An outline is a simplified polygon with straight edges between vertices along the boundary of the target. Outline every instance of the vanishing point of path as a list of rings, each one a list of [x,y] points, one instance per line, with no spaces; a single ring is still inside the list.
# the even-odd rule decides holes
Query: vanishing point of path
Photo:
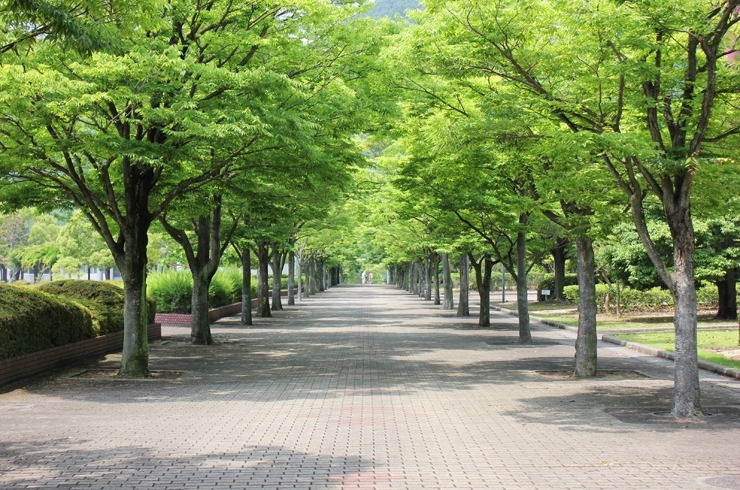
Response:
[[[104,368],[115,366],[116,355],[88,366],[96,376],[72,377],[83,369],[63,371],[0,394],[0,488],[259,488],[342,489],[503,488],[507,489],[626,488],[653,489],[740,488],[740,382],[702,373],[703,404],[712,415],[699,422],[677,422],[665,415],[670,405],[672,382],[671,362],[600,343],[600,369],[612,372],[594,380],[574,380],[562,373],[572,369],[573,335],[536,325],[533,345],[516,344],[516,318],[493,314],[493,328],[476,328],[475,317],[461,319],[403,291],[379,285],[336,287],[246,328],[230,318],[213,326],[217,345],[206,347],[189,345],[185,328],[164,328],[164,340],[151,346],[151,367],[163,377],[144,381],[124,381],[102,377]]]

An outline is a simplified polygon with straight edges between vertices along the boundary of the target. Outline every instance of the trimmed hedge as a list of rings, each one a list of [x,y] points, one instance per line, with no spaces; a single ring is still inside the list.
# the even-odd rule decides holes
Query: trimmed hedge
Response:
[[[89,309],[80,304],[64,298],[54,296],[31,288],[0,285],[0,360],[39,351],[45,349],[95,337],[92,314]]]
[[[642,291],[629,288],[620,289],[620,309],[624,312],[630,312],[664,310],[669,310],[673,308],[673,300],[670,291],[658,287]],[[718,303],[718,295],[716,285],[707,285],[697,289],[697,301],[700,306],[711,307],[716,307]],[[597,306],[601,312],[605,310],[607,294],[611,292],[610,303],[610,308],[616,308],[616,287],[605,284],[596,284]],[[578,285],[564,287],[564,294],[567,299],[577,303],[579,299]]]
[[[546,274],[541,282],[537,285],[537,293],[538,301],[542,300],[541,290],[551,290],[551,296],[555,289],[555,278],[554,274]],[[578,285],[578,279],[576,274],[566,274],[564,278],[564,287],[569,286]],[[563,294],[567,299],[567,295]]]
[[[37,289],[46,293],[70,299],[86,307],[92,313],[93,327],[97,335],[102,335],[123,330],[124,326],[124,292],[122,288],[114,284],[98,281],[76,280],[62,280],[41,284]],[[156,312],[156,302],[148,297],[148,324],[153,323]]]

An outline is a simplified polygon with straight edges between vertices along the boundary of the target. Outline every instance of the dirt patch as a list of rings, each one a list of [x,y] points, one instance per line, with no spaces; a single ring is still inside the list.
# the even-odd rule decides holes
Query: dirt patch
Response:
[[[727,358],[731,360],[740,361],[740,348],[732,347],[728,348],[710,347],[706,349],[722,355]]]
[[[117,370],[101,369],[93,369],[91,370],[87,370],[73,376],[71,376],[77,378],[98,379],[131,379],[129,378],[117,378]],[[161,379],[165,380],[172,379],[178,379],[182,377],[184,373],[183,371],[150,371],[150,377],[142,380],[153,379]]]
[[[649,424],[667,424],[682,428],[700,428],[703,426],[709,426],[726,425],[736,427],[740,421],[740,408],[734,406],[704,407],[702,415],[690,419],[678,418],[673,417],[665,407],[657,408],[608,408],[605,411],[619,420],[626,423]]]
[[[574,375],[573,371],[534,371],[538,374],[552,379],[565,380],[578,380],[607,379],[611,380],[618,379],[645,379],[650,377],[636,371],[626,370],[598,370],[596,376],[587,378],[579,378]]]

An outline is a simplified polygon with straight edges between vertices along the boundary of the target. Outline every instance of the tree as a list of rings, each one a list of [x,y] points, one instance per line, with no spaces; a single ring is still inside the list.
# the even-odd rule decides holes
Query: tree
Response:
[[[4,0],[0,3],[0,11],[3,15],[0,28],[0,56],[4,53],[11,51],[17,52],[31,48],[34,42],[40,39],[57,43],[63,48],[69,48],[83,55],[88,55],[95,51],[120,49],[120,34],[123,29],[145,28],[143,21],[157,15],[161,11],[162,2],[147,2],[128,1],[124,6],[92,1],[84,1]]]
[[[344,26],[352,11],[330,5],[275,5],[268,2],[235,5],[227,1],[179,3],[176,8],[165,8],[153,27],[132,30],[120,54],[95,53],[84,61],[71,54],[60,53],[52,44],[37,43],[35,51],[1,67],[0,86],[3,94],[0,145],[5,206],[12,207],[35,203],[46,208],[73,205],[81,209],[104,239],[122,273],[126,295],[124,345],[120,374],[124,376],[146,376],[148,372],[145,289],[146,253],[149,227],[178,197],[222,175],[225,170],[237,171],[242,157],[265,150],[260,138],[269,134],[269,128],[289,124],[304,126],[299,113],[264,113],[275,93],[302,95],[302,87],[282,71],[270,71],[268,51],[302,49],[326,31],[312,28],[322,24]],[[343,56],[342,50],[326,63],[335,64]],[[308,31],[317,37],[306,38]]]
[[[452,69],[495,80],[513,88],[533,112],[545,114],[582,145],[588,146],[630,201],[633,222],[647,251],[662,280],[673,293],[675,305],[676,348],[675,393],[672,413],[676,416],[693,416],[700,408],[696,342],[696,297],[694,287],[694,234],[691,216],[691,192],[697,171],[717,159],[708,155],[709,146],[738,134],[735,121],[715,117],[736,94],[735,74],[722,59],[734,50],[725,48],[727,33],[739,21],[733,14],[739,3],[733,0],[717,7],[698,1],[685,2],[679,10],[672,1],[654,0],[643,2],[593,2],[588,4],[544,1],[482,3],[464,0],[459,2],[432,2],[428,9],[443,16],[461,56],[451,63]],[[654,248],[646,224],[642,205],[647,192],[658,197],[671,232],[674,252],[673,269],[669,270]]]

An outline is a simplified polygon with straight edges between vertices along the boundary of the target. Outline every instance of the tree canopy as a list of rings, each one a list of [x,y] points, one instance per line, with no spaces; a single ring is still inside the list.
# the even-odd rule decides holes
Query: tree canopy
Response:
[[[129,3],[4,0],[0,20],[0,209],[0,269],[5,279],[27,269],[55,272],[116,266],[124,279],[126,308],[121,376],[147,376],[146,270],[178,263],[193,275],[193,342],[210,345],[206,291],[224,256],[236,253],[245,271],[258,262],[260,315],[269,315],[267,269],[273,268],[273,309],[280,309],[280,270],[296,256],[312,294],[340,278],[359,280],[361,271],[372,271],[428,299],[439,294],[440,261],[448,284],[450,257],[460,259],[459,277],[467,277],[469,259],[480,296],[480,325],[486,326],[493,266],[501,267],[518,286],[519,342],[531,342],[527,296],[533,271],[554,273],[555,294],[561,298],[567,266],[577,274],[580,308],[574,374],[596,375],[596,281],[617,281],[635,287],[663,287],[674,299],[676,338],[675,416],[692,416],[701,410],[696,351],[697,285],[710,282],[718,289],[720,317],[737,318],[740,165],[738,161],[740,71],[736,62],[740,0],[713,5],[703,0],[669,1],[453,0],[350,2],[309,0],[232,2],[227,0]]]

